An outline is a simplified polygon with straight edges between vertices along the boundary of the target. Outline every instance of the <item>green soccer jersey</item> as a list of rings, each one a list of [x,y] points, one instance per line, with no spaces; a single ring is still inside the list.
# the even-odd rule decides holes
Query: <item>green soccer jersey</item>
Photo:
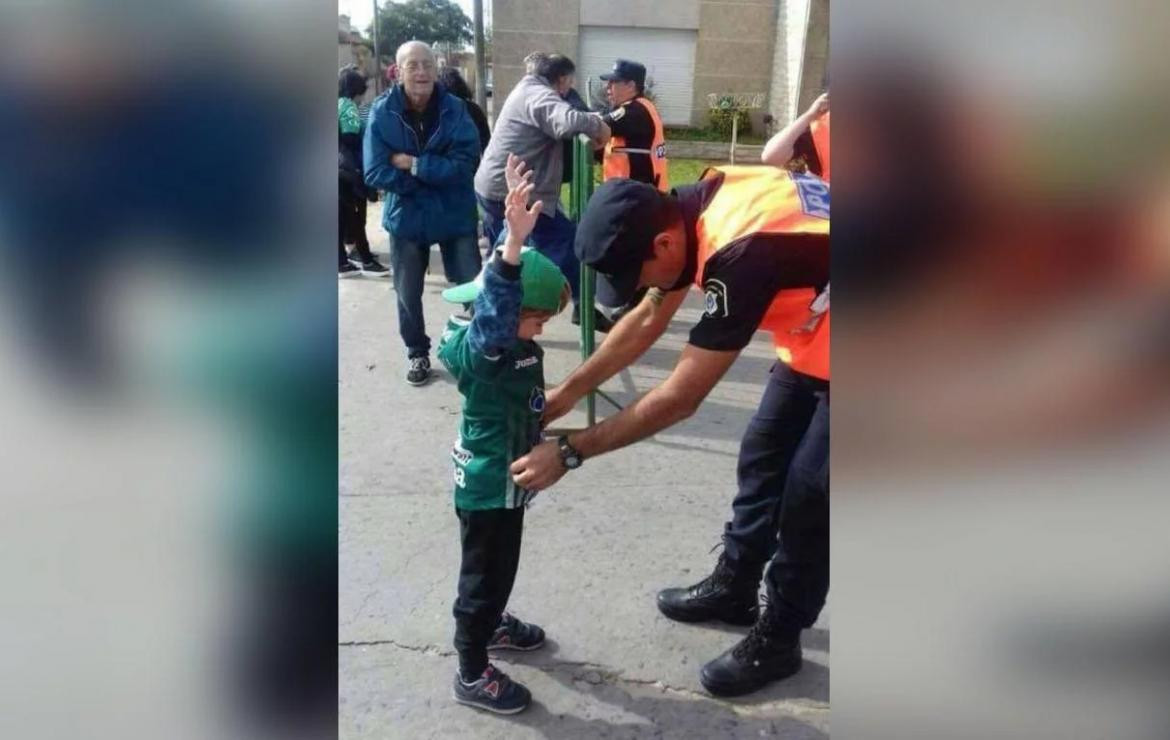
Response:
[[[513,483],[509,468],[513,461],[527,453],[540,439],[542,414],[545,406],[542,350],[535,342],[515,339],[515,318],[510,323],[512,334],[510,341],[492,346],[479,338],[483,333],[492,334],[490,324],[500,317],[490,310],[496,307],[477,302],[477,319],[480,325],[453,318],[448,322],[439,344],[438,358],[456,379],[459,391],[464,399],[458,440],[453,447],[455,506],[461,509],[477,510],[521,507],[531,499],[531,494]],[[519,294],[517,285],[514,306],[506,306],[503,313],[518,312]],[[489,269],[484,273],[492,287],[501,279]],[[492,303],[506,305],[511,297],[504,295]],[[485,285],[485,292],[495,292]]]

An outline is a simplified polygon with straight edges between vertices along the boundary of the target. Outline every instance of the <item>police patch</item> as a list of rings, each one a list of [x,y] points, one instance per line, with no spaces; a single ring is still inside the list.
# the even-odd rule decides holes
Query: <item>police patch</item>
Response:
[[[803,213],[812,217],[830,219],[830,185],[817,177],[809,174],[803,173],[789,172],[790,176],[796,187],[797,193],[800,200]]]
[[[535,413],[543,413],[545,406],[545,397],[543,389],[539,387],[534,387],[530,396],[529,403],[530,410]]]
[[[713,318],[720,318],[729,316],[728,296],[726,286],[722,281],[711,279],[704,283],[705,314]]]

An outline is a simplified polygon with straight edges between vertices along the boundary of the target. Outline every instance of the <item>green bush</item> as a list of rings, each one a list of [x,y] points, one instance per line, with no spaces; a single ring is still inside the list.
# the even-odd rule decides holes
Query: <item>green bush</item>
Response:
[[[736,109],[730,97],[721,98],[717,106],[711,109],[709,116],[709,128],[718,134],[729,138],[732,132],[733,122],[738,117],[738,135],[751,133],[751,122],[747,109]]]

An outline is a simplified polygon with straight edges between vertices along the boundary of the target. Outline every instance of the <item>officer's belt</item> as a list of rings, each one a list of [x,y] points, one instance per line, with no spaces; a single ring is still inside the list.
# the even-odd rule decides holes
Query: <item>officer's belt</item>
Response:
[[[638,148],[618,147],[614,147],[611,152],[618,153],[627,153],[652,154],[652,149]]]

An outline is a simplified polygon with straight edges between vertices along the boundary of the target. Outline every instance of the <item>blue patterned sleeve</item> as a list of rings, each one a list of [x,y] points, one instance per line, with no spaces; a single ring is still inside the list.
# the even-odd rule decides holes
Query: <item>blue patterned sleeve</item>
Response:
[[[483,274],[483,286],[474,303],[475,313],[468,331],[468,341],[473,351],[489,359],[497,357],[516,341],[522,297],[519,266],[509,264],[497,256],[490,261]]]

